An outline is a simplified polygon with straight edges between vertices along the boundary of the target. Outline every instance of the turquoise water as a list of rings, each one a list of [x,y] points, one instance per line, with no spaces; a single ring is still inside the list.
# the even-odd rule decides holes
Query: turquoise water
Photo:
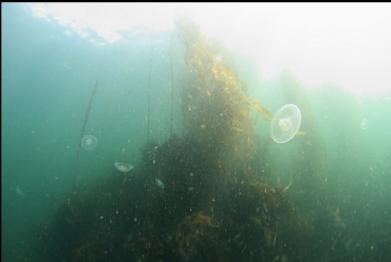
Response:
[[[151,95],[150,122],[150,137],[161,144],[169,138],[171,126],[178,136],[183,132],[181,113],[180,88],[186,84],[181,73],[185,66],[179,40],[174,40],[171,53],[169,33],[149,35],[136,34],[123,41],[109,45],[96,45],[73,34],[68,35],[60,25],[35,18],[20,5],[6,4],[2,6],[2,158],[2,260],[7,261],[21,261],[29,258],[32,236],[39,231],[39,227],[52,219],[58,208],[70,193],[77,172],[82,174],[84,184],[95,184],[115,173],[114,161],[123,161],[135,166],[140,165],[142,148],[147,140],[147,115],[148,87]],[[295,104],[302,110],[302,129],[306,134],[285,144],[276,144],[270,139],[268,121],[257,117],[257,132],[262,148],[262,171],[270,182],[285,185],[292,181],[289,192],[306,219],[320,221],[323,217],[345,230],[337,231],[327,223],[317,222],[314,233],[320,239],[330,234],[342,248],[336,252],[329,246],[322,246],[322,241],[313,245],[306,261],[383,261],[390,257],[391,233],[391,88],[385,93],[359,96],[335,85],[326,85],[315,89],[302,86],[291,73],[285,73],[272,80],[265,80],[254,70],[251,61],[234,58],[239,75],[248,85],[250,94],[273,112],[289,102]],[[81,150],[77,158],[81,130],[95,83],[97,87],[84,133],[97,137],[97,147],[92,151]],[[174,68],[174,120],[170,122],[170,58]],[[325,206],[327,211],[318,211]]]

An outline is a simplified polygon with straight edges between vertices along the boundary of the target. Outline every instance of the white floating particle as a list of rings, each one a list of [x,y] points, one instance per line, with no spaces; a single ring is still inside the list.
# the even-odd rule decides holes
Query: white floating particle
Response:
[[[360,129],[364,131],[368,129],[369,122],[367,118],[363,118],[360,123]]]
[[[163,181],[158,178],[155,179],[155,184],[162,189],[166,188],[165,187],[165,183],[164,185]]]

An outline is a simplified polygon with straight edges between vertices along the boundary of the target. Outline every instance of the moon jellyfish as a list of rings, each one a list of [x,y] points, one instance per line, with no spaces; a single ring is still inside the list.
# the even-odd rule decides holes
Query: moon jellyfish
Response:
[[[81,145],[83,148],[84,149],[88,151],[94,150],[97,146],[97,138],[95,136],[91,135],[85,135],[81,140]]]
[[[131,164],[123,162],[115,161],[114,164],[115,168],[119,171],[125,173],[130,171],[134,168]]]
[[[289,141],[296,135],[300,128],[301,124],[301,111],[296,105],[292,104],[286,104],[277,111],[274,116],[271,122],[270,133],[272,138],[274,142],[279,143],[285,143]]]

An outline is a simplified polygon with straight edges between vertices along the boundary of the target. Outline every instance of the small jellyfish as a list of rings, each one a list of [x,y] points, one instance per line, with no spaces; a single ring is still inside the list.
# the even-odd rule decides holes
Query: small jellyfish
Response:
[[[298,132],[300,128],[301,124],[301,111],[296,105],[292,104],[286,104],[277,111],[273,118],[271,122],[270,133],[272,138],[274,142],[279,143],[285,143],[291,140]]]
[[[81,141],[81,145],[83,148],[84,149],[88,151],[94,150],[97,146],[98,141],[96,137],[92,135],[86,135],[82,137]]]
[[[132,165],[128,163],[116,161],[114,163],[115,168],[119,171],[125,173],[130,171],[134,168],[133,165]]]

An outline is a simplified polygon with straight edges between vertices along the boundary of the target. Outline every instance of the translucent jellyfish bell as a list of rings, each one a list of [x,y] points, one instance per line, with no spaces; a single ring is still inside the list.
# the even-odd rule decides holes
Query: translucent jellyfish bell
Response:
[[[125,173],[130,171],[134,168],[131,164],[123,162],[115,161],[114,164],[115,168],[119,171]]]
[[[285,143],[289,141],[296,135],[300,128],[301,124],[301,111],[296,105],[292,104],[286,104],[277,111],[274,116],[271,122],[270,132],[272,140],[278,143]]]
[[[97,144],[98,141],[96,137],[92,135],[84,135],[81,140],[81,144],[82,148],[88,151],[94,150],[96,148]]]

